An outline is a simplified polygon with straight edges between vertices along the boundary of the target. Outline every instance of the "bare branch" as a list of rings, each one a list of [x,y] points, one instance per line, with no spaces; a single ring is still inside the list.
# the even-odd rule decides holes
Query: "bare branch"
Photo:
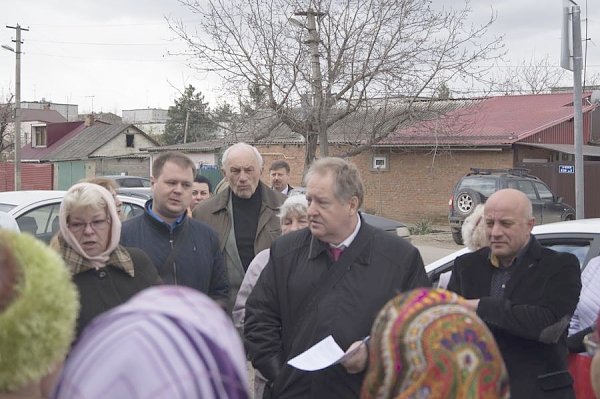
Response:
[[[503,46],[500,38],[488,38],[488,29],[495,19],[493,11],[488,21],[474,25],[469,23],[471,12],[467,1],[462,8],[435,10],[427,0],[312,0],[307,3],[294,0],[179,0],[201,18],[195,27],[188,27],[181,21],[169,20],[170,27],[188,46],[191,65],[199,71],[216,73],[224,79],[226,89],[243,97],[242,92],[251,84],[263,88],[268,100],[265,104],[278,119],[278,123],[266,123],[256,137],[266,137],[266,133],[280,129],[280,123],[304,137],[309,149],[306,161],[310,163],[315,155],[313,151],[319,132],[328,132],[336,124],[364,109],[375,99],[402,98],[404,106],[408,105],[407,117],[412,118],[410,108],[417,99],[435,94],[442,83],[454,80],[483,80],[488,68],[483,67],[501,55]],[[297,21],[303,17],[295,15],[297,11],[314,13],[317,19],[319,72],[318,77],[311,68],[308,24],[303,28],[291,24],[288,19],[293,16]],[[359,138],[355,150],[360,152],[392,132],[399,115],[373,109],[380,117],[393,119],[381,126],[371,126],[364,137]]]

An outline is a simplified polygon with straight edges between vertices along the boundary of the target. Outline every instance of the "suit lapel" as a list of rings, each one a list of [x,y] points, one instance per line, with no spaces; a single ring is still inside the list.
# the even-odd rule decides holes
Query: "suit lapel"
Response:
[[[537,240],[533,239],[529,242],[529,246],[520,261],[516,266],[516,268],[512,273],[510,279],[507,284],[505,292],[505,297],[510,297],[516,289],[518,287],[522,284],[530,285],[532,283],[527,280],[530,275],[531,271],[537,268],[539,261],[541,257],[542,247]]]
[[[350,245],[342,254],[338,262],[341,267],[347,267],[353,264],[359,264],[367,267],[370,263],[370,251],[364,249],[368,247],[373,236],[371,232],[372,227],[368,225],[361,219],[361,226],[358,233]]]

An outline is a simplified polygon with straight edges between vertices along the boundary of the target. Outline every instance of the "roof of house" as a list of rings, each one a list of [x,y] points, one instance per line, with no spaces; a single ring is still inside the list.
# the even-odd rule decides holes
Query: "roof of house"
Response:
[[[142,134],[148,139],[158,145],[155,140],[150,137],[138,128],[130,124],[109,124],[97,121],[91,126],[87,126],[82,122],[72,122],[75,128],[68,132],[53,144],[46,147],[32,147],[30,143],[22,148],[21,156],[23,160],[55,161],[86,159],[98,149],[127,129],[134,129],[137,133]]]
[[[67,122],[52,124],[48,124],[47,129],[50,130],[58,130],[57,136],[62,136],[55,141],[48,144],[50,145],[46,147],[33,147],[31,142],[24,145],[21,150],[21,159],[24,161],[34,161],[47,160],[50,155],[58,148],[85,129],[84,122],[79,121],[75,122]]]
[[[23,108],[21,111],[21,122],[32,122],[37,121],[51,123],[67,122],[67,119],[55,110],[29,109]]]
[[[568,144],[548,144],[526,143],[517,143],[517,145],[530,146],[538,148],[542,148],[558,152],[575,155],[576,151],[574,145]],[[600,157],[600,146],[594,145],[582,145],[582,154],[585,156],[589,156]]]
[[[407,126],[416,118],[422,119],[427,117],[463,107],[478,100],[461,100],[439,101],[422,100],[414,102],[410,102],[406,100],[391,100],[387,103],[379,101],[351,112],[342,107],[333,107],[330,111],[330,121],[334,121],[328,130],[328,139],[329,143],[348,144],[358,144],[376,141],[378,137],[387,135],[390,131],[394,131],[399,126]],[[293,132],[288,126],[281,121],[273,110],[262,110],[257,112],[251,117],[246,119],[240,128],[226,136],[226,142],[245,141],[251,143],[266,144],[304,143],[305,139],[301,134]],[[301,120],[307,117],[301,113],[310,111],[303,109],[296,109],[297,119]]]
[[[546,94],[491,97],[443,114],[435,118],[415,123],[399,129],[380,142],[376,146],[429,146],[433,145],[496,146],[510,145],[550,127],[568,120],[573,117],[573,93],[562,93],[560,94]],[[583,98],[583,113],[588,112],[597,106],[589,102],[590,93],[586,93]]]
[[[105,123],[114,124],[122,123],[122,118],[119,116],[113,113],[109,112],[101,112],[97,113],[94,113],[93,116],[95,121],[100,121]],[[90,114],[78,114],[78,120],[83,121],[85,121],[86,117]]]
[[[51,161],[61,161],[75,159],[84,159],[89,157],[92,153],[125,130],[129,128],[135,129],[139,133],[144,134],[150,140],[154,142],[154,140],[146,135],[141,130],[130,124],[107,124],[102,122],[96,121],[93,125],[85,128],[78,134],[60,145],[44,159]]]
[[[155,152],[173,151],[190,152],[213,152],[228,144],[221,139],[215,139],[213,140],[208,140],[200,142],[192,142],[181,144],[166,145],[158,147],[141,148],[142,151]]]

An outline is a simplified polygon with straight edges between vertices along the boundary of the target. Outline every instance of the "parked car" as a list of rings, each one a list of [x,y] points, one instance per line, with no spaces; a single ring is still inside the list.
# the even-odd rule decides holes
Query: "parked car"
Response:
[[[125,188],[121,187],[116,190],[117,194],[128,196],[141,198],[146,200],[152,198],[152,189],[144,187],[135,187]]]
[[[373,226],[383,230],[399,236],[410,241],[410,232],[408,227],[404,224],[398,221],[380,216],[374,215],[361,211],[361,215],[362,215],[365,222]],[[293,195],[296,193],[306,194],[306,187],[295,187],[289,195]]]
[[[567,221],[535,226],[532,231],[540,243],[544,246],[560,252],[567,252],[575,254],[579,260],[582,270],[586,266],[588,261],[592,258],[600,255],[600,218],[594,219],[584,219]],[[467,248],[463,248],[426,266],[426,271],[432,283],[437,286],[440,274],[451,270],[453,266],[455,258],[471,251]]]
[[[463,244],[461,229],[464,219],[471,214],[477,205],[486,201],[495,191],[507,188],[519,189],[531,200],[536,224],[543,224],[576,219],[574,208],[563,202],[563,198],[555,196],[544,182],[537,177],[528,174],[528,170],[520,168],[510,169],[493,169],[471,168],[470,172],[461,178],[455,186],[449,201],[449,213],[448,217],[453,239],[459,245]]]
[[[107,175],[102,177],[110,179],[116,182],[119,187],[124,188],[151,188],[151,180],[150,178],[134,176],[122,175]]]
[[[57,190],[53,191],[45,190],[38,190],[34,191],[22,191],[0,192],[0,210],[12,215],[16,220],[22,232],[27,232],[33,235],[39,239],[48,243],[53,236],[59,229],[59,221],[58,217],[60,205],[66,192]],[[137,197],[119,194],[119,198],[123,204],[122,207],[123,214],[130,218],[144,212],[145,199]]]

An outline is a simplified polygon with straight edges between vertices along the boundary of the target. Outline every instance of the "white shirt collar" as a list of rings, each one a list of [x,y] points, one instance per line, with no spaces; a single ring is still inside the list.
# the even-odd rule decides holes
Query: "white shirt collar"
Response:
[[[358,218],[356,226],[354,230],[350,236],[349,236],[339,244],[338,245],[330,244],[331,247],[338,248],[345,248],[349,247],[357,235],[359,230],[361,226],[361,219],[359,215],[357,213],[357,218]]]

